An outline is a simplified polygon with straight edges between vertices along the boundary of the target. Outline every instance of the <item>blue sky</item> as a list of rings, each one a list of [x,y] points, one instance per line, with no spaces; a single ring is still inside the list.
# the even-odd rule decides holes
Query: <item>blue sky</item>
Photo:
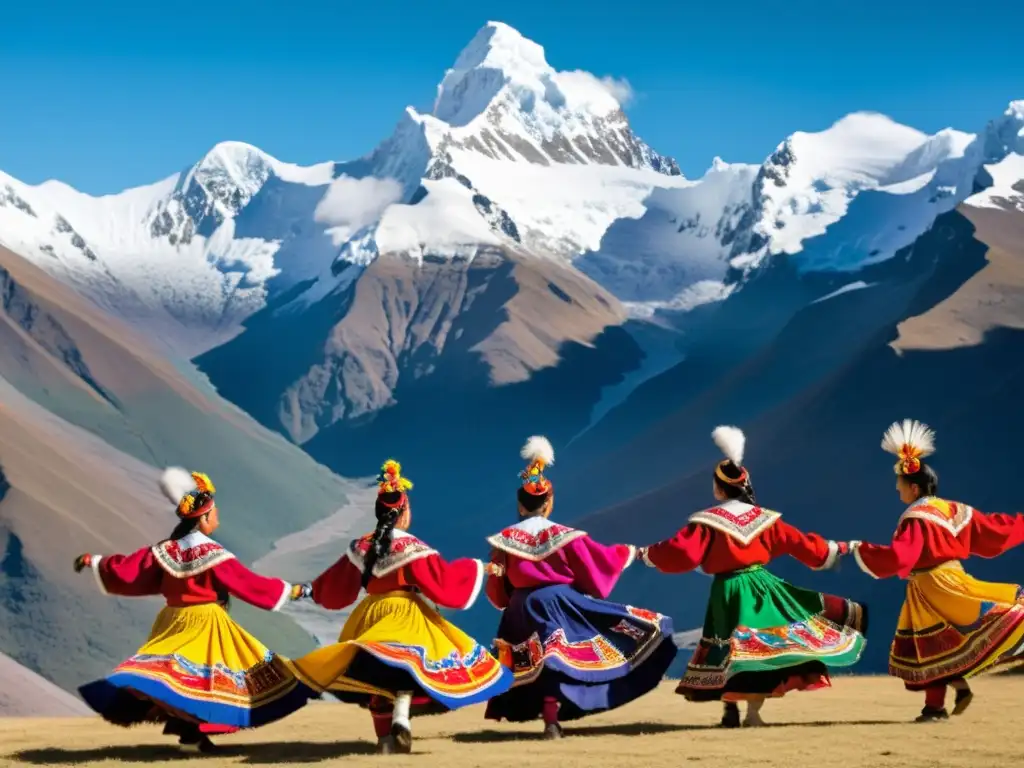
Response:
[[[1020,47],[1024,2],[953,6],[941,0],[865,0],[859,3],[795,0],[779,4],[748,0],[696,3],[635,0],[616,3],[526,0],[511,2],[324,2],[90,3],[16,2],[0,13],[0,169],[31,183],[57,177],[87,192],[101,193],[158,180],[194,162],[218,140],[250,141],[283,160],[306,163],[360,156],[389,134],[405,105],[428,108],[443,72],[488,19],[504,20],[544,46],[550,63],[558,69],[579,69],[628,79],[638,96],[628,111],[636,131],[658,151],[675,156],[688,176],[700,176],[716,154],[730,161],[760,162],[789,132],[822,129],[847,112],[870,108],[929,132],[948,126],[976,131],[1014,99],[1024,98],[1024,55]]]

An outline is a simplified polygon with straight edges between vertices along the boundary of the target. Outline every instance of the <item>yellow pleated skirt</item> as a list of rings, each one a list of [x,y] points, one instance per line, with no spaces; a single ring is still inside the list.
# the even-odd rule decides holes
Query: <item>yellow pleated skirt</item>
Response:
[[[891,646],[889,673],[904,680],[906,687],[915,690],[959,678],[968,678],[990,670],[1024,663],[1024,602],[1019,585],[982,582],[966,573],[960,562],[950,561],[930,570],[912,574],[908,582],[906,597],[899,617],[896,635]]]
[[[360,603],[344,625],[337,643],[323,647],[289,663],[297,678],[315,691],[328,691],[344,701],[367,704],[374,695],[393,700],[398,692],[407,691],[429,698],[449,709],[481,702],[508,689],[512,681],[511,675],[489,651],[448,621],[415,592],[399,590],[367,597]]]
[[[312,692],[298,681],[283,658],[275,654],[230,618],[225,609],[216,603],[187,607],[164,607],[156,618],[147,641],[134,655],[117,666],[110,676],[80,688],[83,698],[98,712],[112,722],[124,725],[146,720],[158,720],[168,715],[233,727],[254,727],[280,718],[298,709],[307,702]]]

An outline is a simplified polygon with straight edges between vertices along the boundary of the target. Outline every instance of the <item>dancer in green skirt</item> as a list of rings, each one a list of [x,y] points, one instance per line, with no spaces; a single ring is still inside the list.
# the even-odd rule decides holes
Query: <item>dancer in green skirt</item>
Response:
[[[741,725],[737,701],[747,700],[746,726],[764,725],[759,712],[764,700],[795,690],[813,690],[831,685],[828,667],[849,667],[858,661],[864,649],[867,618],[866,607],[850,600],[792,586],[763,568],[771,559],[788,554],[816,571],[833,568],[847,547],[814,534],[804,533],[781,520],[779,513],[757,505],[749,474],[742,464],[745,436],[736,427],[717,427],[712,436],[727,458],[714,468],[714,494],[719,504],[691,515],[687,526],[670,539],[637,551],[644,563],[666,573],[682,573],[699,568],[714,577],[702,638],[676,691],[691,701],[724,701],[723,728]]]

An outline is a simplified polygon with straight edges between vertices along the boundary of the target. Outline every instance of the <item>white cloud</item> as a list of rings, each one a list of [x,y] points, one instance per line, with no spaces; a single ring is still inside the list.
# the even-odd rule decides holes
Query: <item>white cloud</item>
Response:
[[[601,84],[620,104],[624,108],[630,105],[635,100],[635,92],[629,82],[626,78],[617,78],[610,76],[606,76],[600,79]]]
[[[401,199],[403,186],[393,179],[369,177],[358,179],[343,175],[332,182],[326,193],[317,206],[314,214],[315,220],[330,227],[343,229],[351,233],[355,232],[379,219],[387,207]]]

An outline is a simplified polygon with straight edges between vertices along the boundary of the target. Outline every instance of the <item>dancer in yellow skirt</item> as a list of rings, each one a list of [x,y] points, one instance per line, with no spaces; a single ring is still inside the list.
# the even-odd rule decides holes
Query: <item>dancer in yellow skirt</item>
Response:
[[[147,642],[108,677],[80,687],[82,698],[109,722],[124,727],[146,722],[165,722],[165,734],[178,736],[182,751],[207,752],[214,750],[209,733],[225,733],[274,721],[301,708],[315,694],[295,679],[282,660],[234,622],[225,609],[230,595],[263,609],[275,611],[301,594],[299,589],[280,579],[263,577],[250,571],[210,536],[220,525],[214,487],[206,475],[170,467],[161,478],[161,489],[175,505],[179,523],[168,539],[127,556],[84,554],[75,559],[75,571],[91,569],[103,594],[128,597],[163,595],[167,604],[158,615]]]
[[[906,597],[891,647],[889,673],[903,680],[907,690],[925,691],[925,706],[917,722],[929,722],[948,718],[945,703],[947,685],[957,689],[953,714],[960,715],[974,698],[966,679],[983,672],[1024,663],[1024,591],[1019,585],[981,582],[966,574],[960,561],[974,555],[992,558],[1024,542],[1024,515],[984,514],[963,503],[938,498],[938,475],[922,459],[934,452],[934,432],[925,425],[909,419],[892,425],[883,436],[882,448],[898,456],[896,486],[902,502],[908,505],[901,517],[890,545],[876,545],[854,541],[849,544],[861,569],[875,578],[898,576],[908,580]]]
[[[399,463],[389,459],[382,468],[375,510],[377,524],[374,532],[352,542],[342,558],[310,584],[301,586],[302,593],[327,609],[343,609],[356,601],[362,587],[368,594],[344,624],[338,643],[318,649],[290,664],[300,680],[317,691],[328,691],[343,701],[368,706],[372,713],[380,754],[411,752],[410,707],[415,703],[427,711],[444,711],[484,701],[509,689],[513,676],[482,646],[446,620],[427,601],[452,609],[467,609],[477,600],[486,574],[503,574],[502,567],[470,558],[448,562],[426,544],[407,532],[412,519],[407,491],[413,484],[401,475]]]

